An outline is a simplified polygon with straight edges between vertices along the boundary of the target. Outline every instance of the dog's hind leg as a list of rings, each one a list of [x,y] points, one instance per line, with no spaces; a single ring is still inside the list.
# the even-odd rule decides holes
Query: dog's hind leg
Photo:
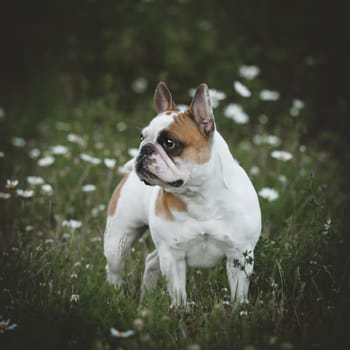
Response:
[[[155,287],[160,271],[159,258],[157,250],[156,250],[151,253],[147,255],[146,260],[145,268],[143,278],[141,293],[140,302],[142,302],[144,298],[146,291],[154,287]]]
[[[124,268],[125,260],[132,246],[143,234],[147,226],[147,220],[143,206],[144,195],[144,184],[139,180],[134,172],[125,176],[115,190],[109,205],[107,222],[104,237],[104,252],[107,262],[106,268],[107,274],[107,281],[112,284],[118,286],[122,284],[122,277]]]
[[[238,308],[238,307],[243,300],[247,298],[248,294],[249,284],[251,275],[253,271],[253,249],[250,250],[238,251],[233,254],[228,255],[226,265],[227,274],[230,287],[231,295],[231,300],[233,303],[234,308]]]

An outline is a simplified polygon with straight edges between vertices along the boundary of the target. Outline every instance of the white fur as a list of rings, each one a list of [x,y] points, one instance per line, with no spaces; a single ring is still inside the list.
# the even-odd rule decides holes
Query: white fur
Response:
[[[220,134],[215,130],[212,135],[211,154],[209,161],[203,164],[195,164],[187,162],[179,157],[175,161],[170,159],[157,140],[159,133],[169,126],[178,112],[172,114],[160,113],[143,131],[144,139],[139,148],[150,142],[157,151],[146,156],[153,157],[148,169],[156,175],[155,186],[146,186],[139,178],[129,160],[126,167],[130,172],[126,182],[122,188],[115,213],[108,217],[104,240],[104,251],[107,261],[107,278],[110,284],[121,285],[124,264],[127,254],[134,243],[141,235],[149,227],[156,250],[147,256],[143,279],[142,298],[146,290],[155,286],[160,271],[166,278],[173,305],[186,304],[186,266],[210,268],[226,257],[226,267],[232,300],[236,306],[247,296],[250,276],[253,270],[253,253],[261,231],[261,216],[257,194],[246,173],[232,156],[226,143]],[[173,221],[156,214],[156,200],[161,187],[177,196],[187,207],[187,211],[172,211]],[[208,92],[205,84],[199,88],[199,98],[192,103],[194,109],[201,107],[210,118],[211,110],[209,100],[201,98]],[[181,187],[173,187],[164,183],[180,180],[185,181]],[[161,98],[169,93],[163,88]]]
[[[187,206],[187,212],[174,212],[174,221],[157,216],[155,212],[155,203],[160,187],[143,185],[134,171],[131,172],[121,192],[117,208],[113,216],[108,217],[104,243],[104,249],[107,262],[108,282],[118,285],[122,282],[122,275],[125,258],[132,245],[141,236],[144,227],[148,226],[157,250],[147,256],[143,284],[147,290],[155,285],[159,270],[166,277],[173,304],[178,305],[186,302],[186,265],[197,267],[213,267],[223,258],[227,258],[227,271],[232,300],[236,303],[247,297],[250,275],[253,269],[253,264],[246,264],[243,254],[246,250],[252,258],[255,245],[261,232],[261,217],[257,195],[247,175],[230,153],[226,143],[218,132],[214,132],[213,139],[212,154],[209,162],[202,165],[196,165],[183,191],[176,189],[176,194]]]

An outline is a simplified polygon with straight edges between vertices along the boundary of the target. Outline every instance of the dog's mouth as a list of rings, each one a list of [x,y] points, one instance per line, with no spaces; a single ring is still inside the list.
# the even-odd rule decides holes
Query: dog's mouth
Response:
[[[165,185],[177,188],[183,185],[184,181],[180,179],[175,181],[169,182],[165,182],[163,181],[157,176],[143,168],[137,170],[137,174],[141,180],[142,181],[147,185],[150,186],[157,186],[155,185],[161,186],[161,187]]]

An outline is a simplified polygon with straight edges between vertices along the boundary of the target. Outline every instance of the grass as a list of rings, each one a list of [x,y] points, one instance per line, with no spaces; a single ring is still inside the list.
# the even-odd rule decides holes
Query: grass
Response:
[[[249,173],[258,192],[266,186],[277,190],[280,196],[274,200],[260,199],[263,216],[263,232],[256,249],[255,271],[251,279],[249,302],[234,312],[230,305],[224,263],[211,270],[188,270],[188,298],[193,302],[190,311],[170,309],[164,280],[160,279],[156,289],[149,292],[143,305],[138,304],[145,255],[154,248],[149,234],[136,244],[128,259],[124,285],[120,291],[110,287],[105,280],[102,240],[108,201],[119,179],[117,168],[130,158],[128,150],[138,145],[139,129],[148,123],[153,115],[149,105],[139,105],[137,111],[126,115],[118,111],[114,98],[110,96],[80,101],[69,105],[63,102],[38,122],[35,133],[23,126],[29,122],[17,112],[2,119],[4,156],[0,160],[2,170],[0,191],[12,195],[9,199],[0,199],[1,221],[0,321],[9,319],[18,326],[12,330],[4,329],[0,336],[1,349],[35,348],[40,349],[141,349],[269,349],[324,348],[347,340],[344,319],[349,302],[348,254],[344,232],[343,199],[337,178],[341,167],[330,155],[320,151],[311,142],[304,145],[304,117],[313,112],[306,107],[298,117],[289,116],[287,101],[263,102],[255,97],[245,108],[256,117],[260,110],[280,115],[279,121],[274,123],[261,116],[252,118],[248,124],[239,125],[224,117],[224,101],[215,111],[217,126],[228,142],[235,156]],[[61,155],[54,155],[55,161],[51,166],[39,167],[38,159],[52,154],[53,145],[65,145],[68,151]],[[27,199],[16,195],[16,190],[5,189],[6,178],[20,180],[17,188],[34,190],[34,197]],[[29,175],[40,176],[53,187],[53,194],[43,192],[40,185],[31,185],[26,181]],[[284,161],[270,157],[273,150],[285,150],[292,154],[292,159]],[[128,338],[112,337],[111,328],[136,332]],[[100,164],[95,165],[81,159],[82,152],[102,160]],[[26,145],[19,148],[12,145],[14,136],[25,136]],[[257,136],[272,135],[279,137],[277,143],[261,142]],[[104,165],[103,158],[116,158],[116,166],[111,170]],[[63,224],[70,219],[81,221],[81,227],[73,229]],[[82,192],[82,185],[95,184],[96,191]],[[67,141],[68,134],[79,135],[79,143]],[[40,151],[38,158],[33,157],[33,148]],[[14,118],[19,118],[15,126]]]

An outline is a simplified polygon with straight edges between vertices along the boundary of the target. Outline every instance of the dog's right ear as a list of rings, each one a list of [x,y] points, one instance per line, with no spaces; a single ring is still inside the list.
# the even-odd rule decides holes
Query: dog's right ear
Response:
[[[153,99],[154,101],[154,107],[157,113],[159,114],[164,112],[168,110],[176,110],[176,106],[174,102],[171,94],[169,90],[164,82],[159,82],[159,83],[155,91]]]

